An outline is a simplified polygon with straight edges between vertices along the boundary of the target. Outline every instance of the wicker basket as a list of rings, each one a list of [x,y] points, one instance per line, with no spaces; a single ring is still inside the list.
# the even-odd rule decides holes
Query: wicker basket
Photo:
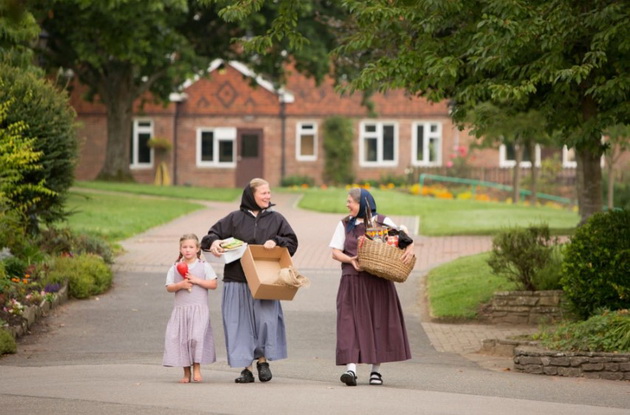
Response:
[[[358,258],[359,266],[364,270],[376,276],[396,282],[405,282],[410,273],[415,265],[416,260],[415,255],[409,263],[405,264],[400,259],[403,251],[400,249],[382,242],[376,242],[364,237],[360,237],[358,243]]]

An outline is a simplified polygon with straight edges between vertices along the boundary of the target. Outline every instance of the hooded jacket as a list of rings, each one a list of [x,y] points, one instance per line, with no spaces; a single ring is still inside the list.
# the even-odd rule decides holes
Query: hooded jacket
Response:
[[[233,237],[251,244],[263,245],[267,240],[273,240],[278,246],[287,248],[292,257],[298,248],[298,240],[295,233],[284,216],[272,209],[273,204],[262,210],[256,204],[250,189],[246,187],[243,193],[239,210],[232,212],[213,225],[202,239],[201,248],[208,251],[214,241]],[[225,265],[224,269],[223,282],[246,282],[246,278],[239,260]],[[256,217],[251,211],[260,210]]]

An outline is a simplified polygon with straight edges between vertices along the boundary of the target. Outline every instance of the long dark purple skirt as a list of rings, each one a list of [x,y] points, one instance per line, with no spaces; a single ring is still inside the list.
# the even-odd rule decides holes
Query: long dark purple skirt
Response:
[[[411,356],[403,314],[399,299],[393,282],[377,277],[365,272],[361,272],[357,275],[342,275],[337,296],[337,332],[336,365],[344,365],[350,363],[359,363],[378,364],[388,362],[409,360]]]

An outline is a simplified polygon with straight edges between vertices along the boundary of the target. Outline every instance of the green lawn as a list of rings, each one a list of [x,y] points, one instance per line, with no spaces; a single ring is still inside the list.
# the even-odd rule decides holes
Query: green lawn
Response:
[[[379,213],[390,215],[420,216],[420,234],[428,236],[453,235],[483,235],[492,234],[506,227],[520,226],[524,227],[533,224],[547,223],[554,234],[570,234],[579,221],[579,215],[572,211],[546,207],[531,207],[523,205],[513,205],[496,202],[484,202],[464,200],[448,200],[410,195],[399,191],[375,189],[371,191],[376,200]],[[347,213],[345,206],[347,189],[316,189],[298,190],[305,193],[299,204],[300,208],[331,213]]]
[[[487,252],[457,259],[441,266],[437,267],[430,271],[427,277],[427,290],[431,316],[435,318],[448,320],[473,319],[477,314],[479,305],[488,302],[496,291],[514,290],[514,284],[501,277],[494,275],[486,262],[491,253]]]
[[[74,187],[79,188],[99,190],[114,192],[124,192],[142,195],[148,195],[197,200],[218,201],[236,201],[238,197],[242,194],[242,189],[230,188],[214,188],[183,186],[160,186],[127,182],[84,181],[75,182]]]
[[[75,190],[70,193],[68,201],[68,208],[73,213],[68,219],[68,225],[75,231],[99,236],[111,242],[117,242],[172,220],[187,213],[200,209],[203,205],[178,199],[171,199],[148,197],[133,195],[86,192]]]

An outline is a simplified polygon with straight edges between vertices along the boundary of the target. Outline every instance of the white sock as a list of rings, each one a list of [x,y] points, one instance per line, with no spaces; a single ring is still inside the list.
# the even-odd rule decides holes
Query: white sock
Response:
[[[356,364],[352,363],[348,363],[346,367],[347,371],[351,371],[355,373],[356,375]]]
[[[380,364],[373,364],[372,367],[372,372],[374,372],[381,373],[379,372],[380,370]]]

